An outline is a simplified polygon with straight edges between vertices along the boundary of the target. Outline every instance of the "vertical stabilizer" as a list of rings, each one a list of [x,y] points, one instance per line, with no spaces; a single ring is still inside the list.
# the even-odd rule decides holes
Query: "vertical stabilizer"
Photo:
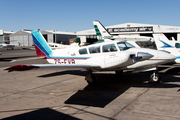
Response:
[[[93,21],[94,26],[96,33],[97,36],[108,37],[110,37],[111,36],[104,26],[98,21]]]
[[[80,37],[76,37],[76,38],[73,43],[77,43],[80,44],[81,42]]]
[[[166,36],[162,33],[160,34],[153,34],[154,40],[156,44],[157,49],[159,50],[163,50],[171,48],[175,48],[170,42]]]
[[[34,42],[35,47],[37,56],[40,57],[48,57],[52,55],[52,50],[51,49],[42,35],[40,31],[36,30],[37,31],[31,31],[33,40]]]
[[[111,40],[111,36],[104,26],[98,21],[93,21],[94,26],[96,33],[96,34],[98,37],[98,42],[100,42],[107,41],[105,42],[110,41],[111,41],[110,38]]]

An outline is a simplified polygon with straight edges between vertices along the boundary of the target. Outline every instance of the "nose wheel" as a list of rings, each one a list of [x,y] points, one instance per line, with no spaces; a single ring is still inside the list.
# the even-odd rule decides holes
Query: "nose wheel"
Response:
[[[148,82],[156,82],[154,83],[160,82],[160,77],[158,73],[154,72],[150,77],[150,81]]]

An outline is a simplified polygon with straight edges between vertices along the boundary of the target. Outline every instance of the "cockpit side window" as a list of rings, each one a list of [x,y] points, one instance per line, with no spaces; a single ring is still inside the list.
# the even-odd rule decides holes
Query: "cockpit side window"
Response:
[[[117,51],[117,49],[115,45],[116,44],[110,44],[106,45],[103,45],[102,50],[103,48],[103,52],[113,52]]]
[[[124,51],[130,48],[131,48],[135,47],[131,44],[126,42],[118,42],[117,44],[120,50],[120,51]]]
[[[92,54],[96,53],[100,53],[100,46],[92,46],[94,47],[89,47],[89,53]]]
[[[79,49],[79,54],[87,54],[87,52],[86,48],[81,48],[83,49]]]

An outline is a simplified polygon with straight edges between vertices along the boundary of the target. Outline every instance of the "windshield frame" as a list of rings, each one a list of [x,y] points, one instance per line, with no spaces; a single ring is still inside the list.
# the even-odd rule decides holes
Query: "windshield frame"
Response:
[[[121,42],[117,42],[117,45],[120,51],[124,51],[130,49],[131,48],[135,48],[135,46],[127,42],[123,42],[125,41]],[[125,46],[120,46],[120,44],[123,45]]]

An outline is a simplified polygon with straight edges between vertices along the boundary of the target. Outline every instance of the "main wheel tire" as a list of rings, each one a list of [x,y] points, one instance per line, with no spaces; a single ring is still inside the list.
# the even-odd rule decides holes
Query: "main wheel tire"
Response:
[[[96,77],[93,75],[91,75],[92,79],[92,81],[88,81],[87,79],[87,83],[90,85],[95,85],[97,81]]]

